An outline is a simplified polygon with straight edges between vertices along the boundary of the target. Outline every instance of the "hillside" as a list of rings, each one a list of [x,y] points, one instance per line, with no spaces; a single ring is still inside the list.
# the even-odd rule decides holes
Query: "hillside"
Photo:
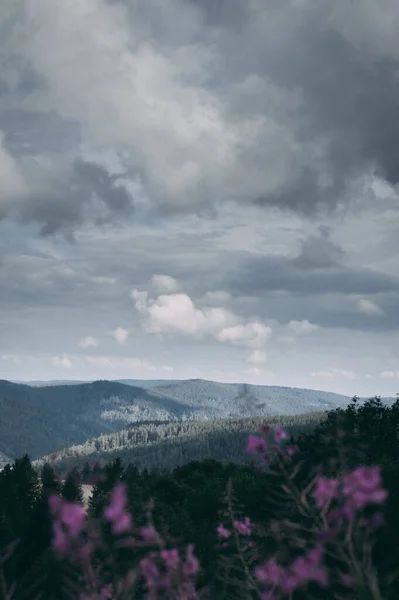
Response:
[[[0,452],[12,459],[26,453],[34,459],[72,445],[83,444],[90,438],[119,430],[133,423],[148,421],[201,421],[253,417],[257,416],[264,417],[295,415],[346,407],[350,401],[349,397],[328,392],[273,386],[257,386],[245,384],[229,384],[196,379],[184,381],[146,381],[147,388],[132,385],[133,380],[123,380],[127,383],[104,381],[87,383],[37,387],[0,380]],[[396,399],[387,399],[388,404]]]
[[[155,396],[143,389],[113,382],[101,381],[76,385],[36,387],[0,380],[0,451],[9,457],[14,458],[26,453],[33,459],[70,445],[84,443],[88,438],[117,430],[133,422],[152,419],[165,420],[178,420],[183,409],[190,414],[190,408],[169,398],[164,398],[159,394]]]
[[[34,461],[33,466],[38,469],[46,462],[50,463],[57,472],[63,475],[75,466],[81,469],[87,461],[92,468],[96,462],[109,462],[120,456],[123,465],[134,464],[141,470],[146,468],[150,471],[156,468],[168,471],[194,460],[212,459],[239,464],[247,463],[251,460],[245,451],[249,433],[258,434],[260,426],[266,420],[260,417],[251,417],[244,419],[223,419],[211,421],[159,422],[138,423],[122,430],[90,439],[86,443],[69,447]],[[314,429],[327,415],[326,410],[295,416],[270,417],[267,421],[273,427],[279,425],[285,428],[288,434],[296,436]]]
[[[257,415],[287,415],[302,414],[314,410],[327,410],[346,406],[351,398],[329,392],[274,386],[259,386],[247,384],[237,384],[221,383],[198,379],[158,385],[152,389],[154,394],[166,395],[178,402],[185,403],[202,411],[206,411],[210,417],[221,418]]]

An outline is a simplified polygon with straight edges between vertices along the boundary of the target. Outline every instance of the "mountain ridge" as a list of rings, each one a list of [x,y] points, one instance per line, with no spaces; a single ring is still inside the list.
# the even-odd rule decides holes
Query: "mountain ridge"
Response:
[[[28,453],[32,460],[70,446],[84,444],[88,439],[111,433],[135,423],[154,421],[205,421],[221,419],[294,415],[347,407],[351,397],[327,392],[280,386],[258,386],[250,384],[224,383],[198,379],[184,380],[145,380],[147,387],[134,385],[138,380],[111,381],[107,380],[39,387],[0,379],[0,453],[12,459]],[[388,404],[397,399],[387,398]]]

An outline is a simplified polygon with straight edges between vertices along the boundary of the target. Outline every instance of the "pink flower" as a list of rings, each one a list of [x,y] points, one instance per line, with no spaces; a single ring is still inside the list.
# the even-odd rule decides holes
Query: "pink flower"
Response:
[[[164,561],[166,565],[169,569],[175,569],[179,565],[180,559],[178,549],[174,548],[175,549],[171,549],[161,550],[161,556]]]
[[[81,531],[84,525],[85,519],[85,512],[83,507],[79,504],[70,503],[64,502],[64,503],[61,509],[61,520],[68,528],[71,537],[77,537]]]
[[[316,481],[316,487],[312,494],[316,500],[316,504],[320,510],[336,495],[338,487],[338,480],[319,476]]]
[[[291,456],[299,451],[299,447],[296,445],[294,446],[290,446],[286,447],[286,453],[290,456]]]
[[[194,556],[193,552],[193,548],[194,548],[193,544],[189,544],[187,548],[186,559],[183,569],[185,575],[190,576],[196,574],[199,570],[199,563],[198,559]]]
[[[113,522],[113,526],[112,530],[115,535],[126,533],[130,531],[132,526],[132,516],[128,513],[123,513],[120,515],[118,515],[117,519]]]
[[[344,475],[343,480],[343,495],[350,497],[350,502],[355,508],[360,509],[369,504],[380,504],[384,502],[388,496],[387,490],[380,488],[382,482],[379,467],[370,467],[360,466],[351,473]]]
[[[281,566],[277,564],[276,559],[272,558],[262,565],[255,567],[255,576],[262,582],[266,584],[279,585],[281,581],[285,575],[285,570]]]
[[[112,491],[110,504],[104,511],[104,516],[109,520],[113,520],[117,517],[124,511],[126,504],[126,492],[124,484],[118,483]]]
[[[236,521],[234,521],[234,525],[237,530],[240,534],[248,536],[252,533],[253,525],[248,517],[245,517],[244,522]]]
[[[274,431],[274,440],[276,443],[280,443],[282,440],[287,438],[287,434],[286,431],[279,426],[277,426]]]
[[[49,496],[48,502],[50,509],[51,514],[54,516],[58,514],[62,506],[63,502],[62,498],[58,495],[53,495]]]
[[[140,565],[142,573],[146,580],[148,586],[151,587],[155,586],[157,584],[160,574],[158,568],[154,562],[150,558],[146,557],[140,561]]]
[[[62,554],[64,554],[69,550],[70,544],[68,537],[63,530],[60,521],[55,521],[52,526],[53,532],[53,544],[54,548]]]
[[[154,538],[156,534],[155,530],[152,526],[149,526],[145,527],[141,527],[140,530],[140,534],[144,540],[148,541]]]
[[[130,531],[132,524],[132,518],[129,513],[125,512],[126,500],[126,489],[124,484],[118,483],[113,490],[111,496],[111,501],[108,507],[105,508],[104,515],[107,520],[111,521],[113,526],[112,529],[114,534],[116,535]]]
[[[262,452],[266,450],[266,443],[264,439],[250,434],[248,438],[248,442],[246,451],[250,454],[252,454],[256,452]]]
[[[222,538],[227,539],[231,536],[231,532],[226,529],[223,525],[219,524],[217,528],[217,530],[218,536]]]

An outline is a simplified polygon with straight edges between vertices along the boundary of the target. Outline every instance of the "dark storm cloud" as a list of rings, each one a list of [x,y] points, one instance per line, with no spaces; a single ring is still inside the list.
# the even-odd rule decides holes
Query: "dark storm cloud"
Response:
[[[40,224],[42,236],[62,232],[73,237],[73,230],[84,222],[90,222],[101,225],[119,217],[131,214],[134,204],[134,200],[123,185],[118,184],[119,175],[110,175],[104,166],[77,158],[73,163],[72,167],[62,179],[51,177],[47,182],[46,190],[32,191],[27,201],[23,204],[20,217],[23,222],[36,222]]]
[[[319,226],[319,236],[311,236],[303,240],[301,246],[300,251],[296,257],[291,261],[293,265],[300,269],[307,270],[316,268],[323,268],[327,269],[335,266],[340,266],[345,256],[343,249],[341,248],[330,239],[330,229],[326,226]]]
[[[331,239],[329,226],[319,226],[317,235],[312,235],[302,239],[299,250],[294,257],[277,257],[245,254],[238,256],[236,260],[231,260],[232,267],[226,266],[225,273],[222,277],[224,288],[236,294],[248,296],[264,295],[272,291],[281,290],[301,295],[324,294],[332,293],[365,295],[399,290],[399,277],[394,277],[365,267],[352,267],[345,264],[346,256],[344,250]]]
[[[287,0],[268,2],[231,3],[227,0],[217,2],[193,0],[195,6],[205,14],[208,24],[217,29],[224,59],[220,71],[224,76],[223,82],[238,82],[245,72],[254,73],[278,86],[283,92],[296,94],[302,101],[291,111],[287,111],[284,118],[306,153],[313,144],[318,145],[321,154],[318,159],[306,164],[306,160],[295,178],[271,193],[267,191],[255,199],[256,203],[291,209],[307,216],[313,216],[320,210],[335,208],[339,201],[351,202],[352,184],[367,173],[374,172],[395,186],[399,181],[399,123],[397,117],[399,107],[398,40],[383,37],[387,14],[391,15],[393,23],[398,18],[399,6],[388,2],[379,4],[379,12],[374,11],[373,4],[357,0],[352,2],[315,0],[295,4]],[[268,98],[264,96],[263,111],[267,110]],[[256,27],[257,16],[261,25]]]
[[[399,181],[399,120],[398,40],[385,15],[395,22],[399,14],[399,6],[384,0],[378,13],[371,2],[360,0],[310,0],[306,1],[272,0],[174,0],[160,8],[159,3],[98,2],[93,4],[93,20],[116,45],[120,42],[120,53],[111,54],[89,34],[93,25],[82,11],[64,8],[65,31],[81,27],[83,41],[78,56],[88,56],[84,64],[67,53],[70,33],[59,30],[59,41],[50,18],[40,33],[53,46],[54,60],[47,60],[29,20],[25,21],[23,3],[16,1],[2,22],[5,34],[3,86],[0,101],[0,126],[5,132],[5,145],[16,160],[23,154],[62,153],[68,147],[78,155],[79,137],[94,129],[117,151],[122,144],[128,147],[153,206],[165,214],[191,211],[200,214],[204,207],[233,197],[240,202],[276,207],[314,218],[356,201],[367,179],[373,172],[395,186]],[[23,210],[25,219],[41,222],[45,234],[76,227],[91,217],[77,197],[61,181],[59,190],[51,186],[29,201],[29,208]],[[98,170],[76,164],[73,169],[80,199],[94,193],[104,205],[106,213],[93,222],[113,219],[131,206],[126,192]],[[122,55],[128,59],[126,71],[106,70],[104,63]],[[212,135],[198,116],[203,111],[214,116]],[[51,6],[46,0],[40,0],[36,14],[46,15]],[[137,66],[149,75],[150,87],[135,76]],[[152,114],[142,109],[142,98],[160,108]],[[225,157],[230,143],[233,159],[218,163],[217,150]],[[41,103],[43,115],[25,109]],[[148,54],[137,50],[143,40],[151,50]],[[153,85],[150,74],[151,68],[160,69]],[[209,161],[210,151],[215,150],[215,161]],[[54,207],[50,207],[47,198],[55,197]],[[137,111],[139,124],[130,119]]]
[[[261,296],[273,291],[282,290],[302,295],[337,293],[366,295],[382,292],[399,291],[399,278],[390,276],[370,269],[333,266],[325,270],[325,267],[315,268],[305,273],[296,264],[296,260],[256,255],[238,258],[234,262],[234,267],[227,268],[221,278],[221,287],[235,294],[245,296]]]

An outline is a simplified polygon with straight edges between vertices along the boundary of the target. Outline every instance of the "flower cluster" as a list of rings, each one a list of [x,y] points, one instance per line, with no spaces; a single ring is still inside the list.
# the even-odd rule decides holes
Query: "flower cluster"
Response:
[[[382,504],[388,496],[387,490],[381,488],[382,481],[379,467],[370,467],[360,466],[352,472],[335,479],[317,476],[312,494],[317,507],[321,511],[326,511],[333,499],[341,501],[341,507],[326,514],[326,522],[330,523],[338,518],[344,518],[348,522],[355,517],[356,512],[371,504]],[[271,588],[262,594],[262,600],[271,600],[291,594],[296,588],[304,586],[311,581],[315,581],[320,585],[326,588],[329,584],[329,574],[323,563],[324,548],[322,542],[332,542],[340,529],[315,529],[316,539],[316,545],[303,556],[297,557],[291,565],[285,568],[277,564],[274,557],[255,569],[255,575],[262,584]],[[248,440],[247,450],[250,454],[259,453],[266,462],[268,458],[266,439],[251,435]],[[381,513],[376,513],[370,521],[371,529],[377,528],[383,521]],[[341,574],[340,580],[344,585],[351,586],[356,578],[349,574]],[[286,433],[280,428],[275,429],[274,441],[278,443],[287,437]],[[229,532],[219,525],[218,532],[221,537],[228,537]],[[284,450],[290,457],[298,449],[291,446]],[[356,565],[348,565],[356,572]],[[363,519],[363,523],[368,521]]]
[[[331,584],[331,574],[326,566],[325,559],[329,551],[326,544],[337,544],[339,556],[346,558],[348,573],[338,573],[340,582],[347,587],[360,587],[376,590],[378,586],[370,584],[371,573],[362,573],[353,547],[351,535],[344,537],[350,545],[350,551],[346,555],[339,535],[352,527],[359,512],[369,505],[381,505],[388,497],[388,491],[383,489],[379,467],[360,466],[354,470],[334,479],[318,475],[307,489],[311,492],[314,508],[307,502],[306,493],[298,491],[289,476],[284,490],[294,496],[307,510],[316,523],[313,542],[310,548],[284,567],[273,557],[252,569],[253,574],[261,600],[275,600],[289,596],[298,588],[303,588],[313,581],[325,588]],[[192,544],[187,545],[184,557],[177,547],[168,548],[151,523],[144,527],[134,529],[132,516],[126,509],[127,502],[125,485],[119,482],[112,491],[109,504],[102,515],[112,526],[113,536],[127,535],[127,546],[137,547],[143,542],[152,545],[150,553],[139,561],[139,571],[146,584],[149,600],[154,600],[159,597],[197,598],[193,577],[199,573],[200,566]],[[54,547],[62,556],[74,551],[87,522],[82,505],[63,502],[59,496],[51,496],[49,502],[53,519]],[[268,462],[271,449],[277,450],[277,454],[283,458],[282,466],[299,450],[297,446],[280,447],[281,442],[287,439],[287,433],[280,427],[274,428],[273,447],[269,449],[266,437],[271,428],[266,425],[261,428],[262,437],[250,435],[248,439],[247,452]],[[247,516],[240,520],[233,517],[231,530],[220,523],[217,528],[218,537],[227,541],[234,534],[234,539],[251,536],[255,526]],[[80,600],[104,600],[117,597],[114,588],[108,584],[95,593],[82,595]],[[87,537],[86,542],[79,547],[79,557],[88,561],[92,552],[99,540],[98,533]],[[369,519],[358,519],[358,526],[367,523],[372,531],[383,523],[382,513],[376,513]],[[138,579],[133,570],[128,573],[132,584]],[[369,598],[380,598],[377,592]]]
[[[161,551],[153,551],[139,562],[139,572],[145,580],[149,593],[148,598],[156,598],[158,593],[163,594],[167,590],[172,590],[176,587],[180,587],[180,591],[184,590],[184,598],[196,598],[196,592],[191,578],[197,574],[200,568],[199,562],[194,553],[194,548],[192,544],[187,545],[184,561],[180,556],[178,548],[165,548],[164,543],[152,524],[134,530],[131,514],[126,511],[126,488],[124,484],[118,483],[111,492],[109,505],[104,508],[103,517],[112,524],[112,535],[130,534],[125,540],[123,546],[128,547],[140,547],[140,540],[149,543],[155,543],[161,546]],[[57,494],[49,497],[49,504],[53,522],[53,546],[60,556],[72,555],[88,565],[94,549],[102,545],[99,532],[93,529],[89,531],[84,528],[87,524],[84,509],[80,504],[69,503],[64,501]],[[101,587],[99,592],[95,591],[82,593],[79,600],[106,600],[113,597],[113,587],[111,583]],[[133,584],[137,579],[137,574],[131,571],[127,574]],[[86,540],[82,540],[82,533],[86,533]]]

